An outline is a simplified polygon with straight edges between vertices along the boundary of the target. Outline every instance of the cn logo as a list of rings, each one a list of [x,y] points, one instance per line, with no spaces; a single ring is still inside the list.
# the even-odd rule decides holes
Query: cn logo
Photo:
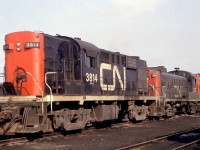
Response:
[[[117,78],[120,84],[121,89],[124,91],[126,90],[126,71],[125,67],[123,68],[124,78],[123,80],[122,80],[118,69],[116,65],[113,66],[113,68],[111,68],[111,64],[101,63],[100,68],[100,85],[102,90],[105,91],[114,91],[116,87],[116,82]],[[103,74],[104,70],[109,70],[113,72],[112,75],[113,73],[113,84],[104,84],[103,79],[106,77],[103,77]]]

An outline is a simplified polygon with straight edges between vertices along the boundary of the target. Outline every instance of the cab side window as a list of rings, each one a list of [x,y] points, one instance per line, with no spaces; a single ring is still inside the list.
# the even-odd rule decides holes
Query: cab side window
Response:
[[[96,60],[95,57],[86,56],[88,55],[86,53],[85,55],[85,66],[91,68],[95,68],[96,64]]]

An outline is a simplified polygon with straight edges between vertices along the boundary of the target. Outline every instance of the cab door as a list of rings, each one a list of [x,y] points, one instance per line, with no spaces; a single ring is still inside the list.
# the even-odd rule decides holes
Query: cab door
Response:
[[[60,62],[62,69],[63,75],[63,79],[64,81],[68,80],[72,80],[73,78],[72,71],[73,73],[72,69],[71,58],[71,51],[72,51],[70,47],[70,42],[68,41],[63,41],[65,42],[61,42],[59,46],[58,51]]]
[[[65,41],[61,43],[60,43],[58,51],[60,59],[61,69],[60,77],[63,81],[63,85],[64,89],[63,90],[66,95],[76,94],[77,95],[82,94],[82,86],[81,73],[82,75],[81,66],[80,50],[79,48],[76,44],[70,41]]]

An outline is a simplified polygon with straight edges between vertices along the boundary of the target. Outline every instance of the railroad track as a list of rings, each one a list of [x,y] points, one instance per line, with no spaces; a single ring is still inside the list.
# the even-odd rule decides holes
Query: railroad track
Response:
[[[167,139],[169,139],[177,137],[181,135],[187,134],[189,133],[193,133],[199,131],[200,133],[200,128],[195,128],[193,129],[192,129],[176,133],[167,135],[165,136],[160,137],[147,141],[136,144],[131,145],[123,147],[116,149],[117,150],[131,150],[138,149],[136,150],[147,148],[152,145],[155,144],[167,141]],[[173,149],[174,150],[180,150],[195,144],[199,142],[200,140],[197,140],[186,144]]]
[[[196,140],[186,144],[173,149],[171,150],[183,150],[187,149],[196,148],[200,143],[200,139],[198,140]],[[199,147],[198,146],[198,148],[199,148]]]
[[[48,134],[44,134],[41,136],[33,135],[33,137],[27,136],[28,137],[23,136],[25,137],[10,138],[4,140],[0,140],[0,147],[3,146],[7,146],[20,145],[28,143],[32,143],[30,142],[40,140],[45,140],[51,138],[57,138],[65,136],[60,133],[50,133]]]
[[[21,137],[19,138],[13,138],[4,140],[0,140],[0,146],[7,146],[16,145],[23,144],[30,141],[30,140],[25,137]]]
[[[4,139],[3,140],[1,136],[0,143],[0,147],[5,146],[22,145],[22,144],[31,143],[33,141],[37,142],[38,141],[47,140],[55,138],[61,138],[67,135],[70,136],[76,136],[78,134],[82,134],[84,135],[91,134],[91,132],[93,132],[97,130],[101,130],[101,129],[97,128],[87,128],[81,132],[77,131],[73,132],[74,131],[70,132],[55,132],[47,134],[39,135],[37,137],[37,133],[36,135],[32,135],[33,137],[30,136],[30,135],[26,137],[27,136],[19,137],[15,137]],[[106,130],[109,128],[109,129],[116,128],[120,128],[127,127],[129,125],[134,125],[130,123],[117,123],[110,127],[111,126],[107,126],[103,127],[102,126],[102,130]]]
[[[91,134],[91,132],[93,132],[97,130],[105,130],[115,128],[127,128],[140,125],[145,124],[149,122],[149,120],[147,120],[141,123],[135,124],[134,124],[130,122],[119,123],[115,123],[110,126],[104,127],[100,129],[98,127],[97,129],[93,127],[88,128],[82,132],[81,133],[79,132],[75,133],[77,132],[70,134],[72,133],[61,134],[61,132],[55,132],[47,134],[44,134],[40,136],[31,138],[27,137],[21,137],[6,139],[0,139],[0,147],[3,146],[7,146],[20,145],[28,143],[31,143],[33,141],[37,142],[38,141],[46,140],[56,138],[61,138],[67,135],[72,136],[74,135],[75,136],[78,134],[82,134],[84,135]],[[142,143],[145,145],[145,143],[152,143],[157,142],[155,141],[159,139],[163,139],[165,138],[161,137],[160,138],[152,140],[151,142],[146,142]],[[137,146],[137,144],[134,146],[136,147],[140,147],[138,146],[142,144],[141,143]],[[156,121],[156,122],[161,120],[155,120],[152,122]],[[182,134],[182,131],[181,133],[178,134]],[[190,131],[189,129],[188,133]],[[128,146],[127,149],[129,148]],[[171,119],[173,119],[172,117]],[[196,130],[195,128],[194,130]],[[166,137],[167,139],[167,136]],[[126,150],[126,147],[125,148]]]

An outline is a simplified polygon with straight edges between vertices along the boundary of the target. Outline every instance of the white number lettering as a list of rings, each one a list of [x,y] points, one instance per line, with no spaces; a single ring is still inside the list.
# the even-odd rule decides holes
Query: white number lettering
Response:
[[[86,74],[86,82],[90,82],[90,84],[95,84],[93,83],[98,81],[97,76],[97,74],[87,73]]]
[[[95,83],[96,82],[98,81],[97,74],[95,74],[94,79]]]
[[[89,73],[86,73],[86,82],[89,82]]]

